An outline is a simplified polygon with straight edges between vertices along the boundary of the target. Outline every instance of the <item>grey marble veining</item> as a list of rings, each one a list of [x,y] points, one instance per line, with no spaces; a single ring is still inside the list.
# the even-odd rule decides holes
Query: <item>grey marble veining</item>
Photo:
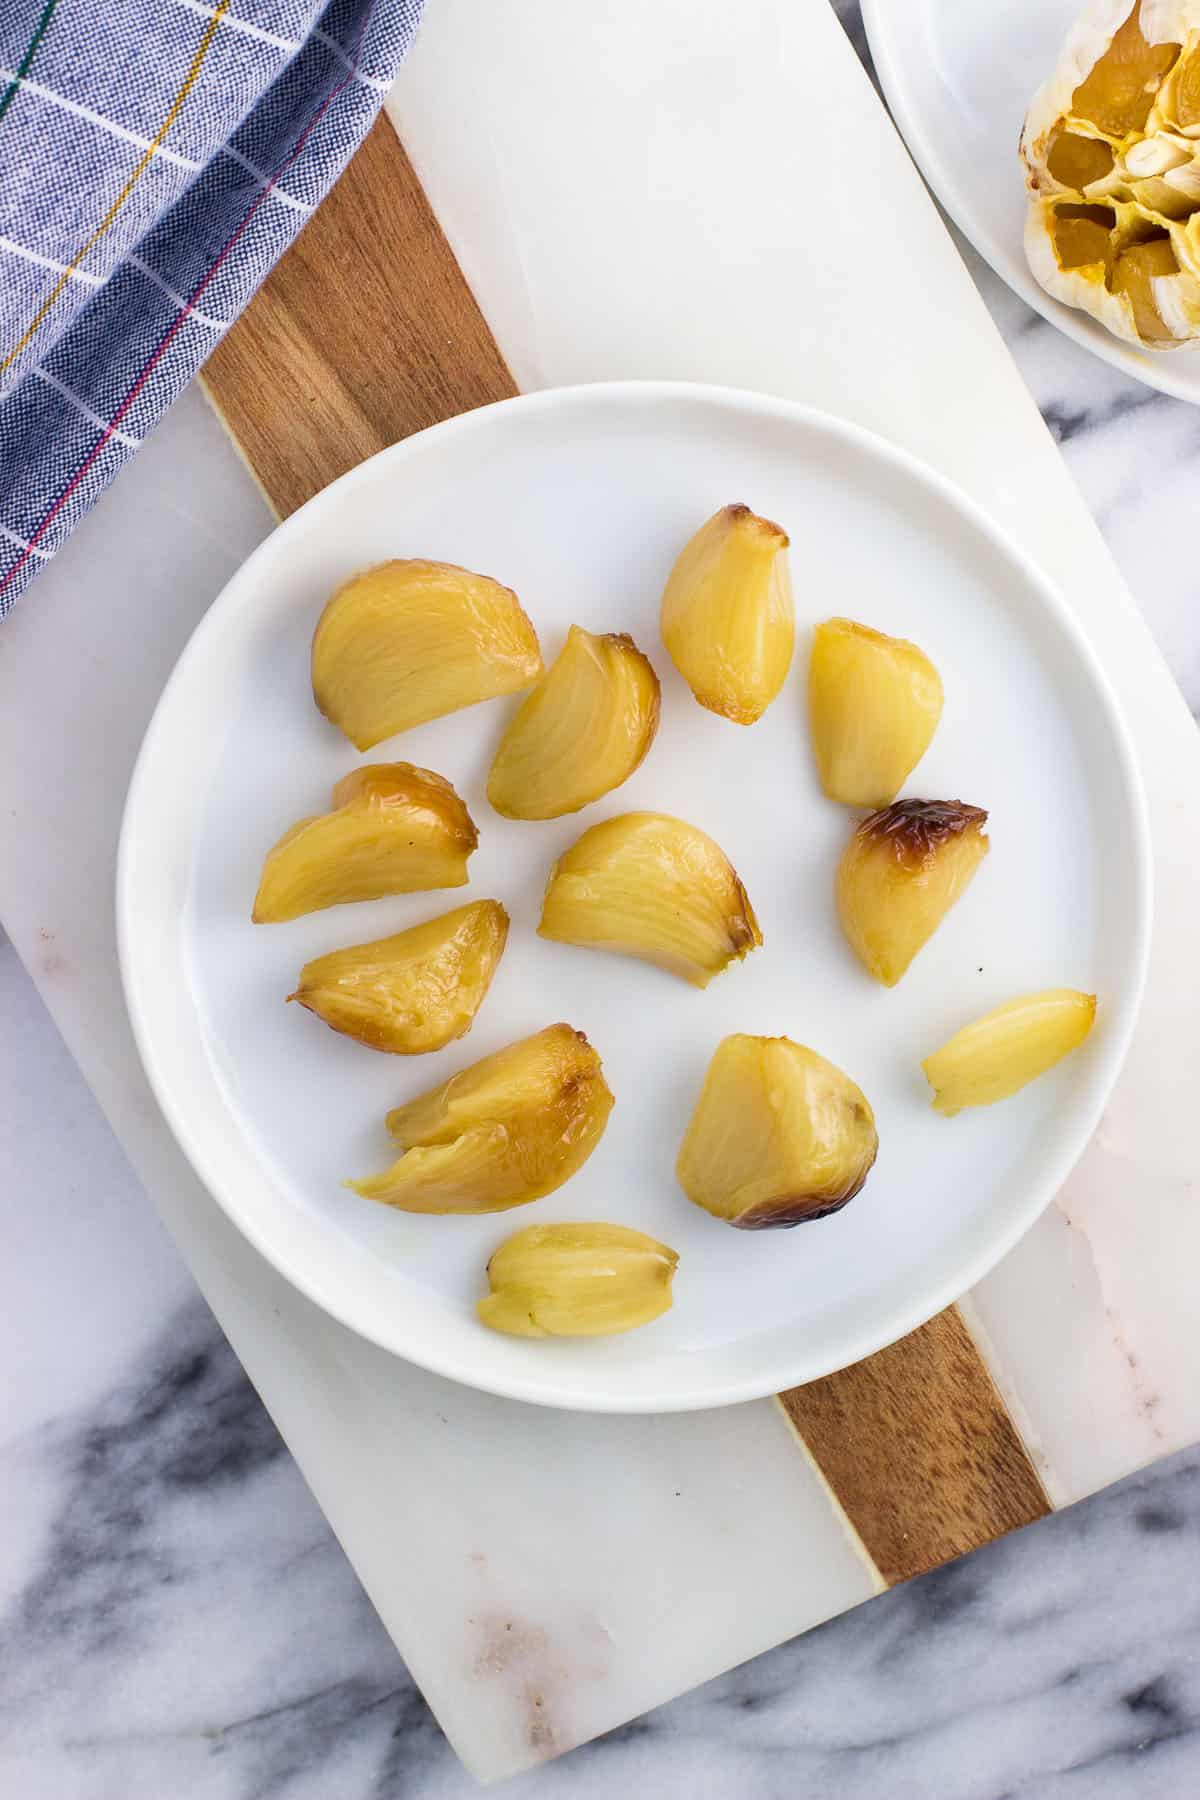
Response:
[[[1195,578],[1187,572],[1195,528],[1195,494],[1200,475],[1200,408],[1143,386],[1070,341],[1016,297],[966,245],[963,251],[986,301],[1113,554],[1194,714],[1200,716],[1200,632]]]
[[[460,1800],[476,1790],[445,1744],[255,1395],[171,1249],[10,948],[0,947],[0,1194],[5,1252],[0,1358],[6,1377],[0,1416],[0,1796],[26,1800]],[[551,1800],[606,1800],[625,1789],[698,1800],[1177,1800],[1200,1789],[1200,1452],[1189,1452],[1067,1512],[825,1626],[503,1790]],[[968,255],[986,299],[1194,710],[1200,712],[1200,624],[1186,571],[1200,463],[1200,411],[1140,387],[1060,336]],[[855,8],[837,10],[861,45]]]
[[[5,1510],[38,1505],[41,1530],[9,1575],[0,1630],[0,1791],[26,1800],[184,1795],[200,1800],[259,1796],[450,1800],[472,1790],[366,1602],[240,1368],[199,1299],[185,1295],[165,1309],[120,1374],[77,1407],[47,1413],[3,1446]],[[897,1591],[744,1667],[505,1790],[595,1800],[625,1789],[752,1800],[953,1796],[955,1800],[1001,1800],[1001,1796],[1169,1797],[1189,1793],[1200,1764],[1200,1453],[1187,1453],[1049,1521]],[[142,1303],[134,1217],[130,1217],[125,1303]],[[9,952],[0,967],[6,1003],[24,980]],[[99,1117],[80,1119],[80,1155],[105,1130]],[[26,1040],[26,1057],[55,1052],[47,1022],[44,1044]],[[68,1259],[66,1278],[82,1291],[90,1275]]]

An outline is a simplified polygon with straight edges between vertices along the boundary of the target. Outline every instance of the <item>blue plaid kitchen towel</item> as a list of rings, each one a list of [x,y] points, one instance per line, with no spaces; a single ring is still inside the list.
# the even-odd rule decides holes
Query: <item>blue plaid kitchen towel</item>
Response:
[[[338,176],[363,138],[414,35],[423,0],[0,0],[0,617],[51,556],[189,380]]]

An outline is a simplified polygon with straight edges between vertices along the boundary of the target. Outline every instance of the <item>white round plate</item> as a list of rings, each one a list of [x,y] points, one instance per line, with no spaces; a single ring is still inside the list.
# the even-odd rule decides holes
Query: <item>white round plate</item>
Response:
[[[1017,147],[1028,104],[1056,64],[1063,39],[1085,0],[884,0],[861,0],[870,52],[890,111],[916,163],[946,212],[993,269],[1033,308],[1077,342],[1149,386],[1181,399],[1200,403],[1200,349],[1151,353],[1119,340],[1088,315],[1051,298],[1032,276],[1024,253],[1025,185]]]
[[[1148,937],[1148,848],[1133,761],[1107,686],[1059,598],[992,526],[943,481],[862,431],[790,403],[698,386],[629,383],[539,393],[463,416],[380,453],[305,505],[251,556],[200,624],[169,682],[146,738],[128,798],[118,877],[119,936],[128,1004],[147,1069],[168,1121],[210,1190],[257,1248],[313,1300],[378,1344],[445,1375],[523,1399],[566,1407],[637,1411],[710,1406],[768,1393],[848,1365],[918,1325],[981,1277],[1038,1215],[1085,1146],[1115,1075],[1134,1021]],[[647,760],[625,787],[579,815],[543,825],[503,822],[486,805],[485,771],[512,702],[487,703],[389,740],[369,760],[408,759],[451,777],[481,828],[469,888],[344,907],[269,927],[249,922],[262,855],[294,818],[324,808],[333,782],[359,759],[309,697],[309,639],[324,599],[352,570],[410,554],[450,560],[495,575],[517,590],[553,658],[570,624],[632,632],[663,678],[662,728]],[[894,992],[873,984],[842,943],[832,907],[833,868],[855,816],[820,797],[811,765],[804,697],[809,625],[841,613],[920,642],[945,678],[945,717],[907,792],[988,806],[992,849],[973,885]],[[340,1184],[391,1162],[384,1112],[500,1046],[561,1018],[584,1030],[600,1052],[617,1104],[597,1152],[568,1185],[527,1209],[483,1217],[411,1217],[358,1198]],[[739,1233],[691,1206],[674,1182],[673,1160],[713,1048],[728,1031],[792,1035],[851,1072],[875,1107],[882,1149],[863,1193],[837,1215],[786,1232]],[[637,807],[679,814],[712,833],[738,867],[760,916],[766,945],[700,992],[647,964],[538,940],[539,899],[549,866],[589,823]],[[683,541],[721,504],[741,498],[788,529],[800,631],[791,679],[763,721],[747,731],[700,709],[663,653],[656,624],[663,581]],[[371,1053],[285,1001],[305,960],[487,896],[501,898],[513,917],[508,950],[469,1038],[414,1060]],[[607,1340],[527,1341],[490,1333],[473,1316],[489,1254],[511,1231],[539,1220],[629,1222],[679,1250],[674,1310],[648,1328]],[[1010,1102],[948,1121],[933,1114],[919,1060],[963,1022],[1014,994],[1061,983],[1100,994],[1099,1024],[1081,1053]]]

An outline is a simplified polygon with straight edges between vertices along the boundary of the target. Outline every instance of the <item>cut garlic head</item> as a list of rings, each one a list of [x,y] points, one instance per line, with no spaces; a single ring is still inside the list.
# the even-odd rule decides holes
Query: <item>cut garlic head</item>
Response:
[[[559,1023],[480,1060],[427,1093],[389,1113],[386,1128],[405,1154],[378,1176],[346,1184],[360,1195],[404,1211],[435,1214],[496,1212],[525,1204],[554,1191],[584,1164],[601,1137],[614,1101],[597,1055],[583,1034]]]
[[[661,606],[661,631],[667,651],[700,705],[744,726],[756,722],[779,692],[787,676],[794,647],[793,599],[787,560],[788,537],[780,527],[739,503],[724,507],[699,529],[680,553],[666,585]]]
[[[639,1327],[664,1314],[672,1304],[671,1284],[679,1259],[674,1250],[632,1228],[603,1223],[533,1225],[512,1235],[492,1256],[486,1268],[491,1293],[476,1304],[480,1320],[496,1331],[525,1337],[614,1335]]]
[[[1200,256],[1191,224],[1200,206],[1200,0],[1108,0],[1091,0],[1071,29],[1053,73],[1032,101],[1020,143],[1029,197],[1025,242],[1029,264],[1040,283],[1055,297],[1092,315],[1116,335],[1139,346],[1167,350],[1200,341]]]
[[[296,992],[290,996],[338,1032],[378,1051],[409,1055],[435,1051],[469,1031],[489,987],[506,943],[509,920],[503,905],[494,900],[482,900],[454,910],[385,939],[333,952],[304,965]]]
[[[543,672],[537,637],[515,594],[495,581],[453,565],[416,559],[387,562],[351,578],[331,597],[318,622],[312,644],[312,686],[317,706],[362,751],[397,733],[475,703],[526,688]]]
[[[923,1062],[922,1068],[934,1092],[933,1109],[951,1118],[964,1108],[989,1105],[1015,1093],[1055,1065],[1083,1043],[1093,1027],[1097,997],[1074,990],[1058,989],[1031,994],[1006,1003],[966,1026]]]
[[[858,1086],[838,1068],[812,1050],[787,1039],[735,1034],[723,1040],[712,1058],[699,1100],[677,1158],[677,1176],[688,1198],[709,1213],[741,1229],[788,1227],[837,1211],[860,1191],[877,1156],[878,1140],[872,1110]]]
[[[279,840],[266,857],[252,915],[255,922],[279,922],[334,905],[408,892],[463,886],[467,881],[467,861],[477,846],[478,833],[468,811],[450,783],[436,773],[405,763],[371,765],[352,772],[334,787],[331,812],[300,820]]]
[[[984,830],[988,813],[958,801],[902,800],[869,816],[855,829],[840,860],[836,878],[836,902],[839,921],[849,944],[874,978],[889,988],[895,985],[969,883],[990,845]]]
[[[744,886],[727,858],[712,839],[687,822],[662,814],[635,811],[593,826],[555,864],[546,887],[539,935],[559,942],[620,953],[653,962],[699,987],[762,943],[762,935]]]
[[[487,788],[488,799],[497,812],[511,819],[544,820],[575,812],[623,783],[639,766],[653,742],[659,721],[660,685],[651,664],[626,634],[595,635],[573,625],[562,652],[529,696],[522,703],[505,732],[492,765]]]
[[[809,707],[812,741],[822,789],[829,798],[854,806],[879,808],[892,800],[929,745],[941,715],[943,696],[939,673],[917,645],[881,633],[847,619],[834,618],[816,627],[809,670]]]

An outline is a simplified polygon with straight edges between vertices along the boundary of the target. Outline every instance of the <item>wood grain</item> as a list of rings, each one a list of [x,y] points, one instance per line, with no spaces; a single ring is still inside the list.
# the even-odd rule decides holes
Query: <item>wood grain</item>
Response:
[[[391,124],[381,116],[343,176],[205,365],[203,379],[210,397],[275,511],[285,516],[338,476],[384,447],[445,418],[515,394],[515,385]]]
[[[845,1371],[780,1395],[781,1405],[821,1469],[888,1586],[907,1579],[1046,1514],[1051,1509],[1042,1485],[959,1312],[952,1307],[896,1344]]]
[[[381,118],[340,182],[208,362],[204,377],[211,397],[276,511],[284,515],[352,466],[388,444],[456,413],[512,395],[514,383],[391,126]],[[1049,1510],[1038,1479],[958,1313],[951,1310],[895,1346],[848,1371],[781,1396],[784,1406],[887,1582],[897,1582],[987,1541]]]

